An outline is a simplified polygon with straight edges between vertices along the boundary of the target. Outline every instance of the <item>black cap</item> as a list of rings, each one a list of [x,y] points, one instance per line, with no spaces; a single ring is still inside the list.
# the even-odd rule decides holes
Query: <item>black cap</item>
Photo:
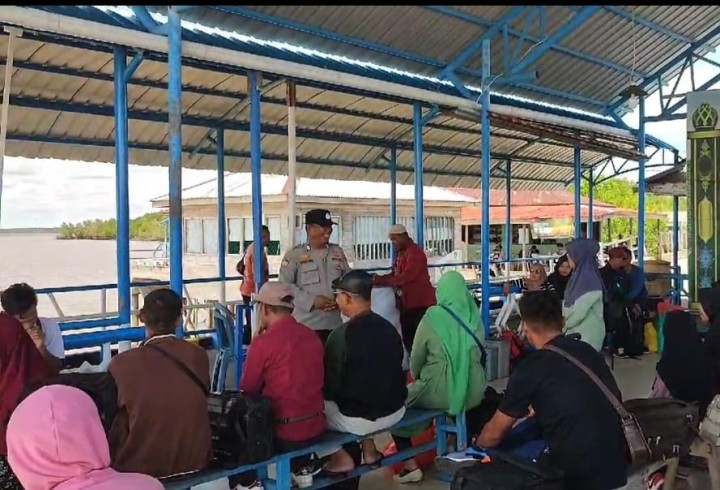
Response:
[[[356,294],[367,300],[371,300],[372,284],[372,276],[363,270],[351,270],[332,282],[333,289],[350,293]]]
[[[330,211],[323,209],[314,209],[307,212],[305,216],[305,224],[310,225],[331,226],[337,224],[332,221]]]

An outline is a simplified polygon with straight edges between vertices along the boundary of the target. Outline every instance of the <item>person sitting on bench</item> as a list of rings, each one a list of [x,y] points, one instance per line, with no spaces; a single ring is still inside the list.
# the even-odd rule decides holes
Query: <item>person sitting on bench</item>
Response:
[[[194,379],[180,368],[184,366],[209,387],[209,358],[203,349],[176,337],[175,329],[182,324],[183,300],[171,289],[158,289],[146,295],[139,319],[145,324],[148,338],[141,346],[120,354],[112,359],[108,370],[116,382],[118,390],[118,410],[108,435],[112,458],[112,466],[116,471],[141,473],[160,478],[202,470],[208,466],[212,459],[211,434],[206,394],[202,392]]]
[[[588,375],[559,354],[548,349],[549,346],[565,351],[586,366],[621,400],[621,393],[602,355],[585,342],[571,339],[562,334],[563,317],[561,304],[556,294],[546,291],[525,293],[518,304],[525,326],[528,340],[537,350],[528,356],[511,374],[506,392],[506,397],[493,417],[485,426],[476,441],[477,446],[492,448],[500,444],[518,420],[527,416],[534,417],[548,446],[550,463],[565,473],[565,489],[612,490],[625,486],[627,478],[626,442],[617,412],[599,388]]]
[[[277,282],[267,282],[261,288],[255,299],[258,310],[258,331],[249,348],[240,383],[240,390],[250,395],[262,395],[270,399],[277,420],[276,431],[276,452],[288,452],[310,445],[314,439],[325,431],[323,388],[324,367],[323,362],[323,345],[316,333],[296,320],[292,315],[294,294],[292,288],[286,284]],[[309,463],[309,456],[292,460],[294,478],[299,485],[301,479],[311,479],[312,471],[301,472]],[[256,476],[253,472],[230,479],[231,489],[238,483],[245,486],[240,488],[260,488],[260,482],[254,480]]]
[[[406,378],[402,365],[404,353],[402,341],[397,331],[391,323],[371,310],[372,277],[364,271],[352,270],[333,282],[336,301],[343,315],[351,319],[330,334],[325,351],[325,415],[329,429],[361,436],[372,434],[391,427],[402,419],[405,413],[405,400],[407,395]],[[325,467],[325,473],[344,474],[354,469],[354,463],[348,452],[342,449],[334,453]],[[372,438],[362,440],[364,463],[371,465],[377,464],[381,458]]]

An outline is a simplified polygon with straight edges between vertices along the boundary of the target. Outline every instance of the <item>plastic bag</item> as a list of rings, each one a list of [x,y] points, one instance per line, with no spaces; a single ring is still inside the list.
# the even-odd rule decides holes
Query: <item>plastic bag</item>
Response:
[[[650,353],[658,353],[658,333],[652,322],[647,322],[644,327],[644,335],[645,345]]]

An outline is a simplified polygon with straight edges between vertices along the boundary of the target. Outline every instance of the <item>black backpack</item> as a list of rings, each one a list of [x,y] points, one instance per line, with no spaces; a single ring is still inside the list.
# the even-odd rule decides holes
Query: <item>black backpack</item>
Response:
[[[695,404],[669,398],[652,398],[650,399],[635,399],[624,402],[626,409],[635,416],[652,452],[652,457],[654,461],[688,454],[699,428],[699,406]]]
[[[215,464],[223,468],[234,468],[242,465],[255,463],[269,459],[274,455],[274,441],[275,423],[273,410],[269,399],[261,396],[249,396],[236,391],[226,391],[220,394],[210,394],[208,401],[208,407],[212,432],[212,447]]]
[[[565,490],[563,472],[557,469],[515,457],[507,453],[498,453],[493,461],[489,463],[479,463],[458,469],[453,478],[450,490],[522,490],[526,489],[543,490]]]
[[[145,347],[153,349],[173,363],[192,380],[208,399],[208,408],[212,437],[213,465],[228,469],[269,459],[274,455],[275,423],[274,412],[269,399],[261,396],[248,396],[237,391],[227,390],[220,394],[210,393],[204,383],[187,366],[155,344],[146,344]]]

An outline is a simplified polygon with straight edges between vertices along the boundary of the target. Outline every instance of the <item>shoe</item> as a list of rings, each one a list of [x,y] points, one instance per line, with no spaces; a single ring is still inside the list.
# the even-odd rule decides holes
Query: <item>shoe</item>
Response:
[[[264,486],[261,480],[256,480],[248,486],[238,485],[236,486],[234,490],[264,490]]]
[[[402,484],[415,483],[421,482],[423,479],[423,473],[421,469],[417,468],[417,469],[410,471],[404,469],[398,474],[394,476],[394,480],[398,483]]]
[[[311,467],[304,467],[298,473],[293,473],[292,477],[294,482],[298,488],[303,489],[308,488],[312,486],[314,482],[314,475],[322,471],[322,468],[318,469]]]
[[[618,348],[615,354],[616,357],[623,359],[627,359],[630,357],[625,351],[623,348]]]

